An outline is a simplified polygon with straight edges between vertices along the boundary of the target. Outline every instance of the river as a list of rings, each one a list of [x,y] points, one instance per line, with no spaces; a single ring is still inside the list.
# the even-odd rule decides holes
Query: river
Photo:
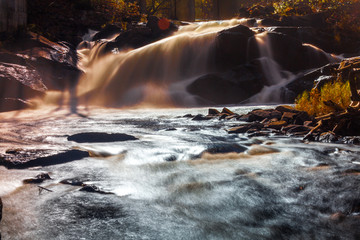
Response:
[[[78,110],[85,115],[69,114],[67,110],[41,109],[1,115],[2,140],[0,145],[2,152],[10,148],[35,149],[60,149],[75,148],[89,151],[94,156],[67,163],[39,168],[19,170],[9,170],[0,166],[1,185],[0,190],[4,205],[3,218],[0,227],[3,239],[358,239],[360,178],[355,170],[359,168],[359,146],[313,143],[306,143],[299,139],[279,136],[249,138],[244,135],[226,133],[227,129],[240,123],[236,120],[226,121],[222,120],[194,121],[183,116],[190,113],[194,115],[208,113],[206,108],[180,109],[114,109],[92,108]],[[77,143],[68,141],[67,136],[78,132],[99,132],[131,134],[139,139],[134,141],[103,143]],[[81,187],[61,184],[63,179],[75,179],[87,184],[92,184],[111,194],[104,194],[79,191]],[[48,172],[52,179],[39,185],[53,192],[44,190],[40,192],[36,184],[22,184],[22,180],[43,172]],[[254,107],[231,107],[236,113],[244,113]]]

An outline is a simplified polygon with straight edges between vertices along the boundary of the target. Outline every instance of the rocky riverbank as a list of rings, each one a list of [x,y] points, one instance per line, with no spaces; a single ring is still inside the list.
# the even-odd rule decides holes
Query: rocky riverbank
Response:
[[[199,121],[217,119],[226,121],[237,120],[247,122],[226,130],[230,134],[243,134],[249,137],[266,136],[273,136],[275,135],[301,138],[308,141],[318,141],[328,143],[339,143],[360,144],[360,135],[359,128],[360,112],[350,112],[341,114],[337,119],[332,119],[330,113],[328,116],[314,117],[310,116],[304,111],[300,111],[289,105],[281,105],[271,109],[255,109],[246,114],[240,115],[233,112],[227,108],[223,108],[222,111],[210,108],[207,115],[196,115],[198,116],[187,115],[183,117],[188,117],[195,121]],[[347,120],[347,124],[342,123]]]

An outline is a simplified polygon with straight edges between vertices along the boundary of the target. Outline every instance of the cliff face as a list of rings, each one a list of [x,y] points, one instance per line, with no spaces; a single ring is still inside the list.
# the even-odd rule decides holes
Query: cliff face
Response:
[[[25,26],[26,26],[27,22],[27,7],[26,0],[0,0],[0,33],[2,32],[11,31],[15,31],[18,27]]]

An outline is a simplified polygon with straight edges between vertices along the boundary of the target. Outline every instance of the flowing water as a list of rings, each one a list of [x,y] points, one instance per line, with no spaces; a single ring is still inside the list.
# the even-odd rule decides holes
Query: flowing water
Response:
[[[0,153],[4,154],[7,149],[54,150],[78,149],[90,152],[90,157],[75,161],[50,166],[19,170],[10,170],[0,166],[0,193],[4,206],[0,229],[3,239],[203,239],[359,239],[360,208],[359,147],[350,145],[306,143],[299,139],[273,135],[269,137],[251,137],[240,134],[228,134],[226,130],[242,123],[236,120],[223,120],[195,121],[183,115],[188,114],[207,114],[207,108],[176,108],[177,103],[188,106],[196,105],[196,100],[184,90],[186,85],[202,74],[209,72],[208,58],[212,53],[214,38],[218,31],[239,24],[242,20],[202,23],[186,26],[173,36],[141,48],[104,56],[100,54],[105,44],[88,43],[92,48],[80,48],[81,61],[78,65],[87,73],[79,83],[76,98],[89,106],[76,105],[76,111],[50,107],[45,107],[35,110],[0,114]],[[99,143],[76,143],[67,140],[67,136],[86,132],[123,133],[135,136],[138,140],[132,141]],[[264,61],[264,67],[271,71],[272,86],[268,86],[274,91],[286,80],[271,60],[271,50],[267,49],[266,39],[260,35],[257,39]],[[81,186],[66,185],[59,182],[66,179],[94,185],[108,194],[80,191]],[[52,179],[39,184],[23,184],[22,180],[47,171]],[[234,106],[230,109],[237,113],[242,114],[259,107],[264,108],[269,106]],[[137,108],[110,109],[103,106],[124,106],[141,103]],[[163,108],[150,109],[143,106],[155,106]],[[269,101],[268,97],[257,101]]]
[[[106,109],[87,109],[91,112],[86,116],[70,115],[65,111],[36,110],[19,113],[15,116],[2,115],[1,128],[7,131],[1,135],[8,140],[0,144],[3,153],[6,148],[65,149],[70,147],[90,151],[93,157],[58,165],[22,170],[10,170],[0,167],[2,185],[0,189],[4,205],[4,213],[0,228],[3,239],[359,239],[359,210],[357,206],[360,195],[359,175],[351,173],[350,169],[359,169],[359,150],[358,146],[329,144],[305,143],[298,139],[275,136],[269,138],[255,137],[225,133],[227,129],[240,122],[219,120],[195,121],[181,116],[185,114],[205,114],[208,109],[138,109],[128,110]],[[140,139],[135,141],[103,143],[76,143],[67,141],[67,136],[75,133],[92,131],[130,134]],[[93,184],[103,190],[114,194],[103,194],[78,191],[82,187],[60,184],[63,179],[74,179],[89,184]],[[39,185],[52,191],[39,191],[37,185],[23,185],[20,181],[43,172],[49,172],[52,178]],[[234,112],[246,113],[251,107],[233,107]],[[334,219],[333,215],[340,212],[347,216],[341,221]]]

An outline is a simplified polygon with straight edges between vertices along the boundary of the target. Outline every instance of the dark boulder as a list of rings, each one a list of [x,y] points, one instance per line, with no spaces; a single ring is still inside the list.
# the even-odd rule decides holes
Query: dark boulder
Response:
[[[23,180],[23,183],[28,184],[35,184],[42,183],[43,181],[51,179],[51,178],[48,173],[43,173],[39,174],[33,178]]]
[[[115,36],[120,34],[122,32],[122,28],[118,26],[111,24],[109,24],[107,25],[93,36],[92,41],[95,41],[103,39],[108,39]]]
[[[85,182],[77,178],[73,178],[71,179],[65,179],[60,181],[60,183],[73,186],[81,186],[86,185],[83,183]]]
[[[8,152],[8,154],[4,155],[2,159],[0,159],[0,165],[2,165],[9,169],[23,169],[32,167],[45,166],[60,164],[81,159],[89,156],[88,152],[77,150],[60,151],[55,154],[46,154],[43,157],[41,153],[34,152],[33,154],[29,149],[29,153],[25,150],[16,150],[14,153]]]
[[[201,114],[199,114],[192,118],[193,121],[202,121],[209,120],[213,118],[212,116],[205,116]]]
[[[112,192],[104,191],[102,190],[98,187],[94,185],[87,185],[85,184],[79,191],[87,192],[92,193],[107,194],[113,194]]]
[[[237,127],[231,128],[227,130],[229,134],[230,133],[245,133],[251,129],[253,129],[257,131],[262,129],[264,126],[263,124],[256,122],[252,122],[254,123],[244,124]]]
[[[2,214],[3,204],[1,198],[0,199],[0,222],[2,219]],[[1,237],[1,232],[0,235]]]
[[[324,132],[323,134],[322,132],[318,138],[318,141],[328,143],[337,142],[338,140],[338,136],[337,136],[332,132]]]
[[[244,152],[248,149],[246,147],[236,144],[232,144],[224,143],[222,144],[211,144],[210,146],[206,147],[208,148],[204,151],[212,154],[225,153],[235,152],[238,153]]]
[[[285,70],[292,72],[297,72],[313,68],[317,68],[325,65],[331,62],[337,61],[337,59],[330,56],[323,51],[309,45],[305,45],[299,40],[290,36],[284,34],[272,32],[266,32],[251,38],[249,44],[249,61],[251,61],[263,57],[271,58]],[[276,51],[267,52],[266,48],[267,49],[276,49]]]
[[[170,21],[164,18],[159,18],[154,16],[150,16],[148,22],[146,26],[142,25],[135,25],[131,26],[128,30],[121,32],[117,38],[114,41],[106,43],[106,46],[103,53],[111,52],[116,48],[120,50],[129,48],[134,49],[145,46],[146,45],[152,43],[161,39],[169,36],[178,29],[176,25]]]
[[[68,141],[72,141],[80,143],[84,143],[103,142],[109,142],[124,141],[128,141],[137,140],[139,139],[135,137],[130,135],[119,133],[110,134],[106,133],[96,132],[89,132],[87,133],[83,133],[75,134],[71,136],[67,137]]]
[[[0,99],[0,111],[17,110],[27,106],[20,104],[14,104],[4,101],[5,98],[18,99],[23,102],[35,97],[42,97],[45,91],[50,90],[64,90],[74,86],[76,84],[81,72],[77,67],[77,55],[75,49],[69,44],[63,42],[55,43],[39,35],[30,32],[24,34],[10,42],[4,43],[4,49],[0,49]]]
[[[329,12],[324,12],[320,13],[310,14],[312,12],[308,12],[309,14],[302,16],[284,16],[280,18],[280,22],[282,23],[282,26],[303,27],[304,27],[325,28],[328,24],[326,21],[327,15],[328,17]]]
[[[247,27],[243,25],[238,25],[238,26],[224,30],[218,33],[215,40],[215,52],[216,66],[221,70],[227,70],[233,67],[241,64],[245,64],[247,60],[247,51],[248,39],[253,36],[254,36],[254,32]]]
[[[250,66],[245,65],[243,66],[239,66],[229,71],[222,73],[214,74],[216,73],[205,75],[197,79],[189,85],[188,84],[187,91],[192,94],[199,96],[209,104],[226,104],[239,103],[247,99],[257,93],[262,89],[263,85],[262,78],[260,74],[254,68]]]
[[[252,119],[254,120],[252,121],[261,121],[265,119],[275,119],[275,118],[279,120],[280,119],[282,115],[279,111],[271,109],[257,109],[259,110],[254,110],[249,113],[249,114],[253,115]]]

